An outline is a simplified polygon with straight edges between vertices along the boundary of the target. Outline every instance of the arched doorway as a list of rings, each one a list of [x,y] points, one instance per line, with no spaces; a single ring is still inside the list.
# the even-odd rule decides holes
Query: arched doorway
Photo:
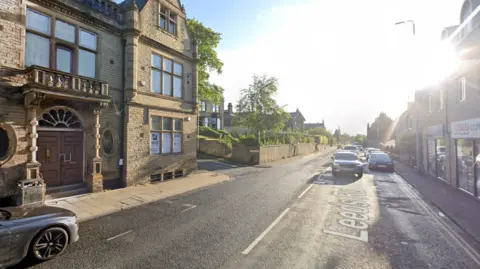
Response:
[[[38,119],[38,134],[37,143],[38,145],[37,158],[41,164],[40,171],[47,188],[63,186],[64,185],[71,185],[83,182],[83,173],[84,161],[83,144],[84,136],[82,119],[73,109],[61,106],[62,107],[53,107],[45,110]]]

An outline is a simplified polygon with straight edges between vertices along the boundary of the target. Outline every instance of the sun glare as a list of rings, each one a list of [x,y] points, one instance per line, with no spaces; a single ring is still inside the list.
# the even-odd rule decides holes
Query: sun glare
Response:
[[[459,65],[459,60],[452,45],[446,42],[442,42],[437,44],[430,47],[425,48],[422,54],[426,56],[425,58],[419,58],[419,66],[421,69],[416,79],[418,83],[418,87],[422,87],[431,86],[439,83],[445,79],[457,69]]]

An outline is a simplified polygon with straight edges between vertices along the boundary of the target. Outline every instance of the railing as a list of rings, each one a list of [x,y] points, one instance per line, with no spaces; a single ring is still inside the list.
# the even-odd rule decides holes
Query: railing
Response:
[[[111,0],[77,0],[83,3],[85,5],[108,17],[110,17],[114,19],[119,22],[123,22],[123,18],[120,7],[114,2]]]
[[[33,85],[38,85],[45,86],[51,88],[55,90],[71,90],[84,93],[107,96],[109,95],[108,83],[98,80],[86,77],[80,76],[75,75],[55,70],[45,68],[37,66],[31,66],[27,71],[27,76],[28,84]]]

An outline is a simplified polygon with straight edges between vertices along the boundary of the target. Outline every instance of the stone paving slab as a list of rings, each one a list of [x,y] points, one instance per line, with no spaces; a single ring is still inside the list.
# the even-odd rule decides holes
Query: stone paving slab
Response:
[[[167,181],[124,188],[97,193],[86,194],[73,197],[69,197],[46,201],[46,205],[64,208],[75,212],[80,222],[106,215],[126,209],[142,205],[184,193],[226,181],[230,180],[229,176],[213,172],[203,172],[199,173],[194,173],[186,177]]]

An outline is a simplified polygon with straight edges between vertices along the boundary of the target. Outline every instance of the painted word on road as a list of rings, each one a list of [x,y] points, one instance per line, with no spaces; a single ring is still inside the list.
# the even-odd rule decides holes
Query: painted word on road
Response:
[[[364,222],[368,220],[368,203],[364,201],[366,197],[364,193],[356,192],[352,192],[344,190],[340,190],[333,194],[338,195],[340,204],[339,210],[340,209],[339,215],[344,218],[339,219],[338,223],[343,226],[354,230],[352,234],[347,234],[339,231],[335,231],[324,229],[323,232],[328,234],[335,235],[365,242],[368,242],[368,224]]]

